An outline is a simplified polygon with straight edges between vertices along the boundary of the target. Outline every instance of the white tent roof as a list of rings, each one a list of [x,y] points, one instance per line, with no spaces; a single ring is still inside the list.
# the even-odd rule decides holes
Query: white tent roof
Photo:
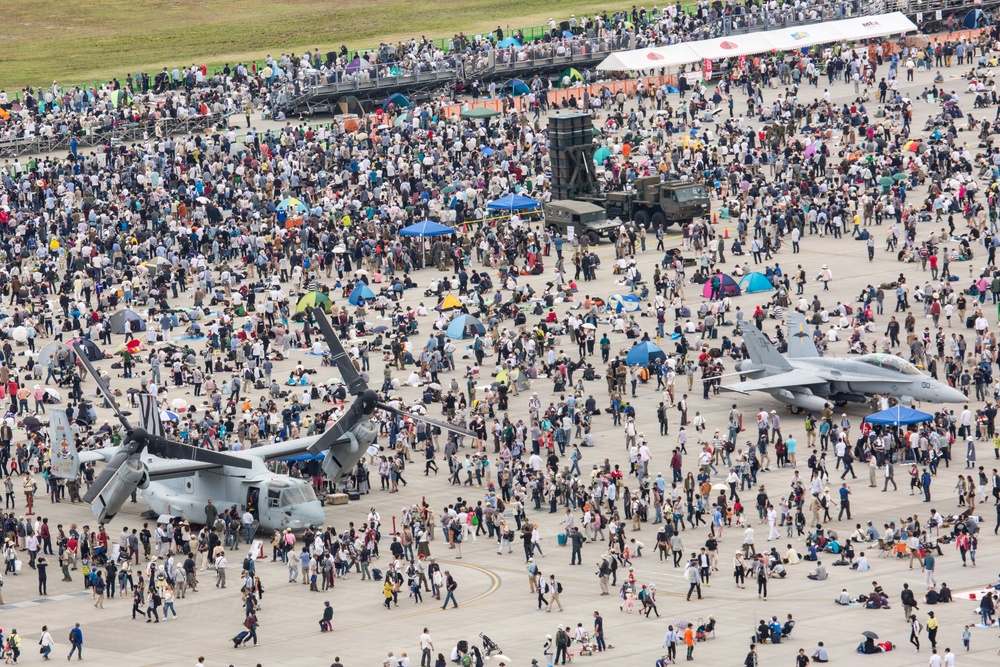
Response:
[[[918,30],[917,26],[899,11],[893,13],[811,24],[804,26],[669,45],[616,53],[607,57],[596,69],[607,71],[641,71],[697,62],[707,58],[718,59],[763,53],[772,50],[789,50],[836,42],[863,40]]]

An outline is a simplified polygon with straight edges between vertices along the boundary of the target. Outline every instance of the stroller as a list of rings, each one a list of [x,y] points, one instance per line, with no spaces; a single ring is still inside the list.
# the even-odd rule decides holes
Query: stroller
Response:
[[[484,653],[485,657],[489,657],[493,654],[499,654],[502,652],[499,646],[487,636],[480,632],[480,637],[482,640]]]

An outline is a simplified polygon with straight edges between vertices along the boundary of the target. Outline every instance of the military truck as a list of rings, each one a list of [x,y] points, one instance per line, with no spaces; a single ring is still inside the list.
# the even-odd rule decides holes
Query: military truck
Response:
[[[575,236],[580,237],[587,235],[590,244],[597,244],[603,236],[614,241],[620,223],[608,219],[607,213],[603,207],[591,202],[575,200],[554,200],[545,204],[543,209],[545,228],[561,233],[565,238],[569,227],[573,227]]]
[[[659,176],[649,176],[636,179],[633,190],[608,192],[598,196],[582,198],[588,201],[603,206],[608,218],[613,219],[631,220],[649,230],[654,230],[661,226],[665,228],[673,223],[683,224],[697,217],[708,217],[712,211],[707,191],[703,185],[685,181],[671,181],[661,182]]]

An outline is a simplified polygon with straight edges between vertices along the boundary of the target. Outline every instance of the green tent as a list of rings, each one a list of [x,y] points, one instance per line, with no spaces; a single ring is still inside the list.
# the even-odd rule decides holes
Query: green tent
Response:
[[[362,104],[359,99],[353,96],[347,96],[337,100],[337,105],[342,114],[356,114],[360,116],[364,116],[365,112]]]
[[[566,88],[577,82],[584,83],[584,77],[577,69],[570,67],[565,70],[559,75],[558,86],[561,88]]]
[[[490,119],[501,115],[500,112],[486,108],[471,108],[473,109],[468,109],[461,112],[460,117],[464,119]]]

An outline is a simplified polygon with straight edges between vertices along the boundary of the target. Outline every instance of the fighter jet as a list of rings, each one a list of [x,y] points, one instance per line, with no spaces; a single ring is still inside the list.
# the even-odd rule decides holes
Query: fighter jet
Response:
[[[962,392],[921,372],[915,365],[900,357],[890,354],[875,353],[845,358],[821,357],[806,328],[804,316],[792,312],[788,317],[790,331],[787,358],[782,356],[765,334],[752,325],[744,325],[741,330],[750,359],[737,362],[736,369],[742,381],[721,388],[738,393],[762,392],[791,407],[794,414],[804,410],[819,412],[828,404],[841,405],[851,402],[865,402],[874,394],[889,394],[905,405],[915,400],[937,403],[963,403],[969,400]]]

